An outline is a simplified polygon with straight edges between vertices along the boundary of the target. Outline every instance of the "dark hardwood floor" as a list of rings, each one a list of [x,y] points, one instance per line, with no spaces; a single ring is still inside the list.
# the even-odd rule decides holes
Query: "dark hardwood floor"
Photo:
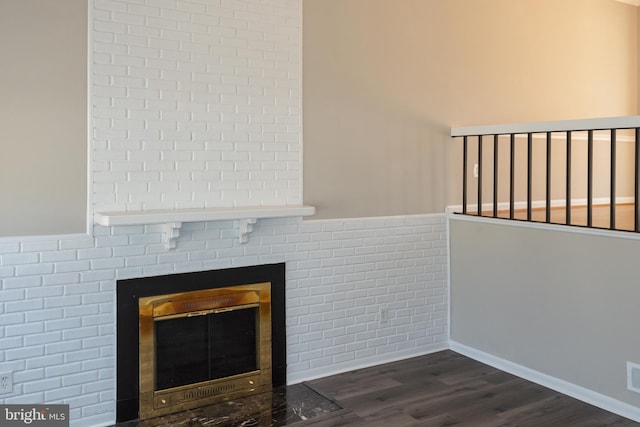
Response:
[[[640,426],[640,424],[501,371],[450,351],[443,351],[433,354],[311,381],[305,384],[316,391],[331,399],[344,408],[301,423],[301,425],[318,427],[341,426],[393,427],[416,426],[471,426],[475,427],[522,426],[541,427],[550,426],[575,427],[602,426]]]
[[[640,424],[475,361],[452,351],[443,351],[432,354],[275,389],[270,393],[249,396],[191,410],[143,421],[134,420],[118,424],[114,427],[278,427],[287,426],[310,427],[332,427],[347,426],[358,427],[459,426],[482,427],[545,427],[550,426],[571,427],[636,426]]]

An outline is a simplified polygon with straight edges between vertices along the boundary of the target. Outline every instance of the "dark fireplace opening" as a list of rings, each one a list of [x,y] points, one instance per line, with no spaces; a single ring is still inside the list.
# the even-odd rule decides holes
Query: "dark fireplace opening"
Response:
[[[254,390],[249,384],[265,384],[265,378],[270,377],[268,388],[286,385],[285,288],[285,265],[281,263],[117,281],[117,397],[116,418],[117,422],[149,417],[148,402],[152,399],[158,404],[165,403],[166,391],[186,389],[182,396],[211,398],[211,394],[237,387]],[[270,294],[270,300],[240,304],[232,308],[229,302],[235,298],[250,298],[260,295],[261,286],[263,296]],[[151,361],[155,377],[150,388],[141,373],[149,370],[146,360]],[[149,321],[143,319],[143,310],[160,314]],[[197,299],[175,302],[184,295],[197,295]],[[166,306],[179,306],[178,310],[167,316]],[[151,347],[144,343],[150,329],[153,337]],[[167,406],[183,398],[169,395]],[[194,384],[208,383],[213,385],[186,390]],[[271,322],[260,322],[266,313]],[[150,359],[147,354],[149,347],[155,353]],[[235,292],[239,288],[245,288],[244,294]],[[188,313],[186,306],[192,307]]]
[[[256,332],[257,308],[247,308],[241,310],[237,310],[194,317],[185,317],[155,322],[156,350],[156,390],[160,390],[222,378],[257,370],[257,337]]]

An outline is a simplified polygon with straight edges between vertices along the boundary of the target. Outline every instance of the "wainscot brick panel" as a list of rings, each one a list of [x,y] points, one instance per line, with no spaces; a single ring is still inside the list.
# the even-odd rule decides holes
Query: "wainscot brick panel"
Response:
[[[107,425],[115,421],[115,279],[270,263],[285,262],[287,279],[287,341],[288,381],[294,382],[427,352],[446,346],[447,293],[446,235],[444,214],[393,218],[304,221],[297,219],[259,220],[247,244],[240,244],[231,221],[189,224],[172,252],[156,251],[162,233],[158,227],[95,227],[94,248],[105,248],[103,239],[116,236],[125,240],[124,247],[136,247],[151,255],[115,255],[121,240],[114,240],[113,257],[104,259],[104,251],[86,247],[86,238],[80,238],[78,251],[100,257],[75,266],[79,272],[22,277],[15,275],[0,280],[0,370],[14,373],[14,393],[0,396],[0,403],[67,403],[71,405],[72,425]],[[74,246],[73,238],[55,239],[34,255],[51,259],[56,248]],[[388,310],[388,322],[380,322],[380,308]],[[0,254],[0,263],[6,263],[5,258],[16,254]],[[78,277],[92,278],[78,284]],[[372,253],[376,256],[361,256],[357,253]]]

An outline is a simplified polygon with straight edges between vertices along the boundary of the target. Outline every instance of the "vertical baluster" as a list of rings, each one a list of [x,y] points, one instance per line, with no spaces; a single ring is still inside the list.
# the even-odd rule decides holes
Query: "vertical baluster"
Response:
[[[635,131],[635,184],[634,207],[634,228],[635,232],[640,232],[640,128],[636,128]]]
[[[478,172],[477,183],[478,187],[477,190],[478,216],[482,216],[482,155],[483,147],[482,149],[483,141],[483,136],[479,134],[478,139]]]
[[[610,229],[616,229],[616,145],[617,147],[616,138],[616,129],[611,129],[610,146],[611,153],[610,158],[610,164],[611,162],[610,170],[611,174],[610,183]]]
[[[515,214],[514,207],[515,185],[515,134],[511,134],[510,137],[510,187],[509,218],[514,219]]]
[[[565,203],[566,217],[566,224],[569,225],[571,224],[571,149],[572,143],[571,138],[572,134],[571,131],[567,131],[566,134],[566,199]]]
[[[532,133],[528,133],[527,138],[527,221],[532,221]]]
[[[493,163],[494,164],[493,169],[493,217],[498,217],[498,161],[499,157],[498,152],[498,142],[499,139],[498,134],[494,135],[493,148],[493,152],[494,156]]]
[[[467,179],[468,157],[467,151],[468,147],[468,137],[464,135],[463,140],[463,186],[462,193],[463,191],[462,198],[463,198],[462,203],[462,213],[467,215]]]
[[[545,219],[546,223],[551,223],[551,157],[551,132],[547,132],[546,135],[546,196]]]
[[[588,165],[587,172],[588,176],[587,189],[587,227],[593,227],[593,130],[588,130]]]
[[[634,184],[635,188],[633,204],[633,229],[636,233],[640,232],[640,128],[636,128],[636,152],[635,167]]]

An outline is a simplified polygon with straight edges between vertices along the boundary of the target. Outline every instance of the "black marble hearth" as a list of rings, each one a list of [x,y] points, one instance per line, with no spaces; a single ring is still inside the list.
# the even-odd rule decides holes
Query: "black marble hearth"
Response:
[[[142,421],[129,421],[116,424],[114,427],[227,427],[250,426],[271,427],[288,426],[306,420],[310,420],[325,414],[341,410],[340,406],[303,384],[275,388],[271,393],[264,393],[232,400],[196,409],[181,412]]]

